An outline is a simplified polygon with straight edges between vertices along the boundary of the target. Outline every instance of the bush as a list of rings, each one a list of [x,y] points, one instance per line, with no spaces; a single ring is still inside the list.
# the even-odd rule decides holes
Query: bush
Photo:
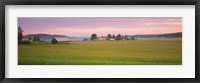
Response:
[[[33,42],[29,40],[25,40],[27,41],[18,41],[18,44],[22,45],[21,44],[29,45]]]
[[[25,44],[30,45],[32,42],[28,40],[24,41],[23,40],[23,44]]]
[[[18,39],[18,44],[23,44],[23,41],[19,40]]]

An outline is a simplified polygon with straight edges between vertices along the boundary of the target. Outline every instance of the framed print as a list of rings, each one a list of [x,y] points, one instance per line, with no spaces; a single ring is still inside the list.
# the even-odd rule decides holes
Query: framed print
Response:
[[[43,82],[118,82],[134,82],[138,83],[145,82],[164,82],[183,83],[199,82],[199,54],[198,50],[199,34],[199,0],[177,0],[161,1],[153,0],[149,1],[145,0],[122,1],[87,0],[83,1],[77,0],[73,1],[69,0],[53,0],[47,1],[45,0],[37,1],[10,0],[1,2],[1,36],[1,82],[32,82],[36,81]]]

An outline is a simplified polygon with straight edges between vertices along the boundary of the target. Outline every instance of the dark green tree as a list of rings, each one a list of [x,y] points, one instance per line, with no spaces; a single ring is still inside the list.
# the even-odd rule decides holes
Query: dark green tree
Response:
[[[40,41],[40,39],[38,35],[34,35],[33,40],[34,41]]]
[[[96,40],[97,39],[97,35],[95,33],[91,35],[91,40]]]
[[[33,41],[37,41],[37,36],[35,34],[33,37]]]
[[[110,40],[111,36],[112,38],[111,34],[108,34],[107,39]]]
[[[37,37],[37,41],[40,41],[40,39],[38,35]]]
[[[112,38],[116,39],[115,38],[115,35],[113,34]]]
[[[125,40],[129,40],[128,36],[125,35],[124,38]]]
[[[121,39],[121,34],[118,34],[115,39],[117,40],[121,40],[122,38]]]
[[[23,31],[19,25],[18,30],[18,41],[22,41],[23,35]]]

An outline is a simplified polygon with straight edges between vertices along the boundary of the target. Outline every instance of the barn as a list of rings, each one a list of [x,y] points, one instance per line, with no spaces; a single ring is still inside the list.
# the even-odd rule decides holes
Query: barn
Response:
[[[56,43],[64,44],[68,44],[69,43],[69,39],[65,37],[54,37],[51,41],[52,44],[58,44]]]

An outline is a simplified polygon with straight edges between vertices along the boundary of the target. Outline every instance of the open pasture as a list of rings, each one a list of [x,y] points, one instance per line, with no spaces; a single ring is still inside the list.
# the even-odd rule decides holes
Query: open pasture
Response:
[[[182,41],[180,40],[128,40],[124,41],[97,41],[75,42],[70,42],[70,44],[56,44],[56,45],[45,42],[34,42],[30,45],[19,45],[18,48],[18,64],[21,65],[181,65],[182,63]]]

